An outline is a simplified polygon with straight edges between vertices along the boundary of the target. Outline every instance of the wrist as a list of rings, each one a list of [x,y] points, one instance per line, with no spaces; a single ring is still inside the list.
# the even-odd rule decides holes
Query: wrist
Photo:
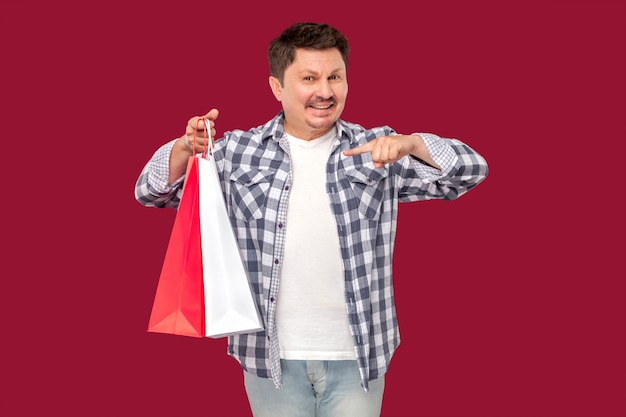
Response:
[[[194,154],[192,147],[192,145],[189,141],[187,135],[184,135],[177,139],[177,140],[174,145],[174,148],[179,152],[186,153],[188,157]]]
[[[412,134],[413,140],[413,147],[410,153],[412,155],[419,158],[423,153],[425,149],[426,151],[426,147],[423,137],[418,134]]]

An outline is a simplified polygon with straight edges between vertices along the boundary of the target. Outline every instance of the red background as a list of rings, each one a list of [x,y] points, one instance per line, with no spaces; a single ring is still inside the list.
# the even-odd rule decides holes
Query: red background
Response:
[[[8,417],[141,417],[245,416],[249,413],[237,363],[226,355],[225,341],[146,333],[151,306],[175,211],[143,208],[133,198],[133,185],[142,167],[158,146],[181,133],[189,117],[219,107],[218,132],[260,125],[280,110],[267,85],[266,44],[286,26],[300,20],[323,21],[339,27],[351,41],[350,92],[344,118],[369,127],[386,123],[404,134],[419,130],[464,140],[487,158],[491,175],[478,188],[455,202],[427,202],[401,206],[395,263],[396,295],[402,342],[389,370],[383,416],[418,416],[567,416],[602,417],[626,415],[624,182],[625,128],[625,3],[621,1],[498,1],[273,2],[104,2],[3,0],[0,6],[2,109],[3,242],[1,280],[2,341],[0,415]]]

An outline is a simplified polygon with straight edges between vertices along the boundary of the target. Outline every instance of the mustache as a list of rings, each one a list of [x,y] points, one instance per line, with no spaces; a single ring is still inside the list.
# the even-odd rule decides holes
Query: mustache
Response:
[[[328,98],[316,98],[308,102],[307,105],[312,106],[321,105],[336,104],[336,100],[332,97]]]

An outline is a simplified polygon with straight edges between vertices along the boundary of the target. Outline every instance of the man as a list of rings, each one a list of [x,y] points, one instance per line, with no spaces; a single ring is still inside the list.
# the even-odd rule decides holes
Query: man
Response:
[[[242,364],[246,391],[254,416],[312,416],[363,417],[380,415],[384,386],[384,375],[399,341],[392,286],[392,254],[398,202],[437,199],[455,199],[481,182],[489,172],[483,158],[462,142],[429,134],[400,135],[387,126],[368,129],[340,119],[347,96],[348,41],[339,31],[325,24],[299,23],[288,28],[269,46],[270,88],[283,109],[274,118],[258,128],[228,132],[214,144],[213,156],[217,164],[229,212],[265,328],[262,332],[229,337],[228,353]],[[185,135],[162,146],[143,169],[136,186],[136,199],[148,207],[177,207],[188,158],[205,148],[204,132],[193,131],[201,124],[195,116],[189,120]],[[202,117],[209,121],[213,135],[218,112],[215,108]]]

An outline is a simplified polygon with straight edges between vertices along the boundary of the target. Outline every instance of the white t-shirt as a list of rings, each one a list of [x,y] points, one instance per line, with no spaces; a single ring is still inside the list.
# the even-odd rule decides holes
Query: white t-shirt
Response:
[[[354,347],[349,327],[345,298],[344,270],[336,222],[332,213],[326,190],[326,165],[336,138],[336,131],[332,130],[322,137],[307,141],[287,135],[290,147],[292,174],[292,187],[290,193],[286,226],[286,240],[277,305],[277,326],[281,358],[304,360],[340,360],[355,359]]]

